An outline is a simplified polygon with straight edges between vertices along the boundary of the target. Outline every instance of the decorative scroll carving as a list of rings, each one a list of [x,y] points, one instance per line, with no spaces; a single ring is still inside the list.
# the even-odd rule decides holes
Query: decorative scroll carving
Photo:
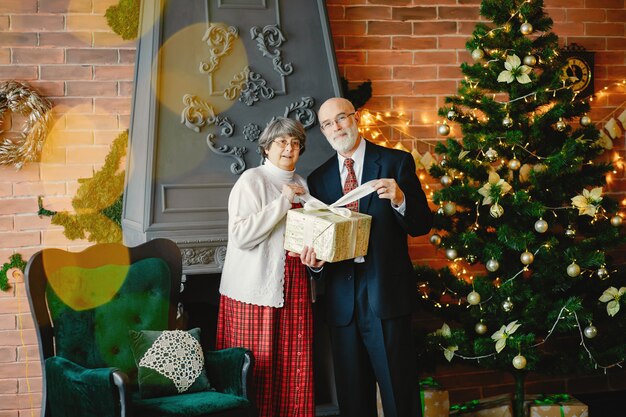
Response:
[[[253,142],[257,141],[260,136],[261,132],[261,130],[259,126],[253,123],[250,123],[245,126],[244,125],[243,134],[245,139],[251,142]]]
[[[209,103],[196,97],[196,96],[189,94],[185,94],[182,101],[185,106],[181,114],[181,123],[183,123],[189,128],[196,132],[200,132],[200,130],[203,126],[212,124],[215,122],[216,118],[214,110]]]
[[[215,260],[218,266],[221,268],[224,266],[225,259],[227,247],[225,246],[220,246],[215,249]]]
[[[228,100],[234,100],[238,98],[243,87],[246,85],[250,71],[249,67],[247,65],[240,73],[235,75],[229,84],[230,86],[224,90],[223,96]]]
[[[201,61],[200,66],[200,70],[202,73],[211,74],[218,68],[221,58],[231,50],[234,42],[239,37],[237,28],[231,26],[227,28],[223,25],[210,24],[203,37],[202,41],[206,42],[209,47],[210,56],[207,61]]]
[[[261,30],[259,27],[255,26],[250,29],[251,38],[257,41],[257,46],[264,56],[270,57],[272,60],[274,68],[277,72],[283,76],[290,75],[293,71],[293,67],[291,63],[283,64],[280,49],[275,49],[271,52],[269,48],[279,48],[286,39],[277,25],[267,25]]]
[[[287,106],[285,110],[284,117],[289,117],[289,114],[293,112],[295,113],[295,119],[301,122],[306,130],[314,125],[316,121],[316,117],[315,113],[312,109],[314,105],[315,101],[312,97],[306,96],[308,97],[302,97],[301,101],[292,103]]]
[[[181,249],[182,261],[184,267],[196,265],[204,265],[211,264],[215,258],[216,248],[209,247],[207,248],[185,248]]]
[[[213,142],[216,138],[214,134],[207,134],[207,144],[211,150],[218,155],[227,156],[234,158],[236,162],[230,165],[230,169],[233,174],[238,175],[242,173],[246,168],[246,164],[244,158],[244,156],[247,151],[247,147],[231,147],[227,145],[218,146]]]
[[[215,124],[216,126],[220,126],[222,127],[221,134],[223,136],[229,137],[233,135],[234,131],[234,125],[227,116],[223,117],[217,116],[215,119]]]
[[[261,74],[251,71],[249,71],[248,80],[241,89],[241,93],[239,100],[248,106],[252,106],[255,102],[259,101],[259,95],[265,99],[272,99],[275,95],[274,90],[270,87],[266,86],[267,82],[263,79]]]

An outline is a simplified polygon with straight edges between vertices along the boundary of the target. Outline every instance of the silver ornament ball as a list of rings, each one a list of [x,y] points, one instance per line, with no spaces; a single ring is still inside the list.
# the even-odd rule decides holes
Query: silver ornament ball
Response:
[[[556,123],[556,125],[555,126],[557,131],[561,132],[565,130],[567,126],[567,124],[561,119],[559,119]]]
[[[514,171],[520,169],[521,165],[521,163],[518,159],[514,158],[508,162],[508,168]]]
[[[474,49],[471,53],[472,58],[476,61],[477,61],[481,60],[484,56],[484,52],[482,49],[478,48],[476,49]]]
[[[525,35],[529,35],[530,34],[533,32],[533,27],[530,23],[526,22],[525,22],[521,25],[520,29],[521,33]]]
[[[603,280],[608,278],[609,276],[609,274],[605,267],[600,267],[596,272],[597,277]]]
[[[570,225],[569,224],[567,228],[565,231],[565,236],[573,239],[576,235],[576,230]]]
[[[447,166],[447,157],[444,155],[439,163],[440,166],[443,167]]]
[[[448,216],[452,216],[456,213],[457,209],[456,208],[456,204],[453,202],[446,202],[443,207],[444,207],[444,214]]]
[[[496,203],[491,206],[489,212],[492,217],[497,218],[501,217],[504,213],[504,208],[498,204]]]
[[[489,148],[485,153],[485,155],[486,159],[490,162],[494,162],[498,157],[498,155],[497,151],[492,148]]]
[[[444,215],[444,211],[443,206],[440,206],[437,210],[437,215],[443,216]]]
[[[502,121],[502,126],[506,128],[511,128],[513,125],[513,119],[507,115]]]
[[[457,113],[452,109],[447,112],[447,118],[452,121],[456,119],[457,115]]]
[[[438,126],[438,133],[443,136],[447,136],[450,132],[450,127],[446,124],[445,123]]]
[[[489,259],[486,264],[486,268],[488,271],[493,272],[497,271],[499,268],[499,264],[498,260],[494,259]]]
[[[436,233],[435,232],[432,236],[431,234],[430,240],[429,238],[430,243],[436,246],[439,246],[441,243],[442,239],[440,235]]]
[[[536,57],[533,55],[528,55],[524,57],[523,60],[524,65],[531,66],[531,67],[536,65],[537,61]]]
[[[590,325],[585,328],[583,332],[585,336],[586,337],[590,339],[595,338],[597,335],[598,331],[596,327],[590,324]]]
[[[571,264],[567,266],[567,272],[568,276],[572,277],[576,277],[580,275],[581,270],[579,265],[574,262],[571,263]]]
[[[583,126],[587,126],[591,124],[591,119],[588,115],[584,114],[580,119],[580,124]]]
[[[456,249],[452,248],[448,248],[445,252],[446,256],[447,259],[452,260],[456,259],[458,257],[458,253]]]
[[[525,251],[520,256],[520,260],[522,264],[527,265],[531,264],[534,260],[534,256],[531,252]]]
[[[526,359],[523,355],[519,354],[513,358],[512,363],[515,368],[520,370],[525,368],[527,364],[527,360]]]
[[[488,329],[487,330],[487,326],[482,322],[480,322],[475,325],[475,332],[480,335],[482,335],[486,333]]]
[[[452,178],[451,177],[447,175],[443,175],[440,179],[441,184],[445,186],[449,186],[452,182]]]
[[[479,292],[473,291],[467,295],[467,300],[470,305],[476,305],[480,303],[481,299]]]
[[[610,222],[612,226],[617,227],[621,226],[623,221],[623,218],[620,216],[622,215],[616,215],[612,217],[611,216]]]
[[[507,299],[503,301],[501,305],[502,309],[506,312],[509,312],[513,310],[514,305],[509,296]]]
[[[548,223],[544,220],[540,218],[540,219],[535,222],[534,226],[535,230],[539,233],[545,233],[548,229]]]

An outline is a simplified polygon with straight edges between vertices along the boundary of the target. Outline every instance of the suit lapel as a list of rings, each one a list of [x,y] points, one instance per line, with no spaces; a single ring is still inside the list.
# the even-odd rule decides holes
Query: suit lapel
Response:
[[[379,162],[380,154],[374,145],[366,141],[366,146],[364,160],[361,183],[362,185],[368,181],[379,178],[381,166]],[[359,212],[364,213],[368,213],[370,204],[375,193],[371,193],[360,200],[359,207]]]
[[[322,178],[324,187],[326,191],[325,195],[326,195],[329,201],[323,201],[327,204],[331,204],[333,203],[343,196],[343,190],[341,182],[341,179],[338,167],[338,158],[336,153],[335,156],[329,160],[328,165],[324,173]]]

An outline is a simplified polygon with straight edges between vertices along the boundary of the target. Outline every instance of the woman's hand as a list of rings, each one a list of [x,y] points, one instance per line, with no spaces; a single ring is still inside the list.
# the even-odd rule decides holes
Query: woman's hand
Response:
[[[304,187],[295,183],[290,183],[292,184],[284,184],[282,188],[282,195],[287,198],[290,203],[293,203],[294,197],[297,195],[301,195],[305,193],[306,191]]]
[[[301,262],[306,266],[310,267],[314,269],[318,269],[322,267],[325,263],[325,261],[317,259],[314,249],[311,247],[304,246],[302,252],[298,254],[294,252],[288,252],[288,255],[294,257],[300,256]]]

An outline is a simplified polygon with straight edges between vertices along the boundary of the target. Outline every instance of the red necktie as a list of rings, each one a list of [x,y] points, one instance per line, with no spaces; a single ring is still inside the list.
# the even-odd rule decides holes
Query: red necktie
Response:
[[[354,189],[358,187],[358,184],[356,176],[353,165],[354,165],[354,161],[348,158],[344,160],[344,164],[347,169],[348,174],[346,180],[344,184],[343,190],[344,194],[346,194]],[[346,205],[345,207],[351,210],[358,212],[358,200],[353,202]]]

